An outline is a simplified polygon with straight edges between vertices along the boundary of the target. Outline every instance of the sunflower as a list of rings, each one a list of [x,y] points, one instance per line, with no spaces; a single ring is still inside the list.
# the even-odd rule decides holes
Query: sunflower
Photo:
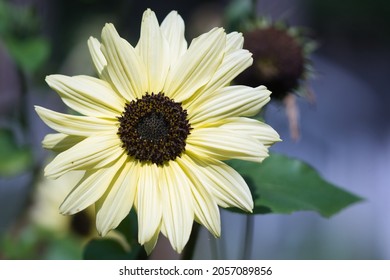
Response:
[[[45,168],[45,175],[51,178],[57,178],[72,170],[84,170],[85,174],[65,199],[60,208],[62,214],[74,214],[95,203],[96,225],[99,234],[105,235],[122,221],[133,207],[137,210],[138,224],[138,240],[149,254],[153,249],[161,232],[169,239],[173,248],[180,253],[189,239],[194,220],[203,225],[216,237],[220,236],[221,227],[218,205],[222,207],[237,207],[249,212],[253,209],[253,202],[249,188],[241,176],[223,161],[231,158],[259,162],[268,156],[268,147],[280,138],[270,126],[248,117],[256,114],[269,100],[270,92],[263,86],[251,87],[229,84],[237,75],[252,64],[251,53],[243,49],[243,36],[236,32],[226,34],[223,28],[216,28],[194,39],[188,48],[184,35],[184,20],[173,10],[159,26],[154,12],[149,9],[143,13],[139,43],[134,47],[119,36],[112,24],[106,24],[102,31],[101,42],[91,37],[87,43],[99,77],[51,75],[45,78],[50,87],[58,92],[64,103],[79,114],[73,115],[60,113],[36,106],[36,111],[44,122],[59,133],[47,135],[43,141],[43,147],[60,152]]]

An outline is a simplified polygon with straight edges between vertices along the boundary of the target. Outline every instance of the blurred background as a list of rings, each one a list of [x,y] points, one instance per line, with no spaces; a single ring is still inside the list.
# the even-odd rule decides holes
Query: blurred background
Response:
[[[222,210],[222,237],[216,240],[203,229],[200,234],[201,246],[196,247],[195,258],[249,259],[390,259],[390,171],[390,96],[387,83],[390,76],[390,2],[385,0],[316,1],[312,0],[258,0],[254,11],[257,16],[284,22],[289,26],[299,26],[316,46],[310,53],[308,74],[300,83],[300,91],[307,94],[294,94],[293,117],[288,114],[288,102],[275,99],[265,109],[265,120],[278,131],[284,141],[273,146],[272,150],[301,159],[313,166],[327,180],[364,198],[363,202],[353,205],[327,220],[312,212],[300,212],[289,215],[268,214],[254,216],[254,241],[249,252],[243,253],[242,245],[246,237],[246,219],[242,215]],[[154,10],[160,21],[172,10],[177,10],[185,20],[187,41],[216,26],[223,26],[228,29],[239,24],[232,25],[232,6],[236,12],[257,1],[189,1],[171,0],[163,1],[101,0],[59,1],[41,0],[0,0],[0,259],[62,259],[82,257],[82,246],[90,236],[94,236],[93,214],[86,213],[69,218],[50,213],[59,202],[55,198],[72,183],[67,181],[51,184],[42,178],[42,168],[52,155],[40,147],[43,136],[52,131],[35,115],[33,105],[38,105],[63,112],[67,110],[55,92],[51,91],[44,81],[46,75],[58,73],[68,75],[95,75],[87,46],[89,36],[100,38],[101,29],[106,22],[114,23],[120,34],[134,45],[138,40],[140,23],[143,11],[147,8]],[[154,258],[177,258],[162,238],[155,253]],[[299,127],[299,136],[295,137],[290,124],[295,121]],[[80,175],[72,174],[73,179]]]

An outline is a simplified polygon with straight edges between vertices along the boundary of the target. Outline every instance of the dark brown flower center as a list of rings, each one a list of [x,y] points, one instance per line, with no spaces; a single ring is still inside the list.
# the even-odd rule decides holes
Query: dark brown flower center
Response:
[[[120,124],[118,134],[122,142],[122,147],[126,150],[128,155],[133,157],[141,162],[154,163],[158,165],[162,165],[167,162],[175,159],[185,151],[186,139],[190,133],[191,127],[187,119],[187,111],[182,108],[181,104],[163,95],[163,93],[153,94],[146,93],[141,99],[134,100],[126,104],[125,108],[121,115],[118,119]]]

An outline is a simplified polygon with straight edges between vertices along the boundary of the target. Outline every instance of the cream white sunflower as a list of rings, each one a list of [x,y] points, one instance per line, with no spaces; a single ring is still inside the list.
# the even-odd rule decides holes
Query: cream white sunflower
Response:
[[[106,24],[102,31],[101,42],[91,37],[87,43],[99,77],[51,75],[46,80],[50,87],[58,92],[64,103],[81,115],[63,114],[36,106],[36,111],[45,123],[59,133],[47,135],[43,141],[43,147],[60,152],[45,169],[45,175],[51,178],[57,178],[72,170],[86,170],[85,175],[67,196],[60,207],[60,212],[64,214],[74,214],[95,203],[97,231],[103,236],[119,224],[134,206],[138,214],[139,241],[150,254],[161,231],[166,236],[175,250],[181,252],[189,238],[194,220],[203,225],[215,236],[220,236],[221,227],[218,205],[222,207],[237,207],[250,212],[253,208],[253,201],[248,186],[240,175],[222,160],[237,159],[261,162],[268,154],[268,147],[280,138],[270,126],[248,117],[256,114],[269,100],[270,93],[265,87],[229,86],[230,82],[241,72],[252,64],[251,53],[243,49],[243,36],[235,32],[228,34],[221,28],[215,28],[193,40],[188,48],[184,35],[184,22],[177,12],[172,11],[160,25],[153,11],[148,9],[143,14],[139,43],[134,47],[119,36],[112,24]]]

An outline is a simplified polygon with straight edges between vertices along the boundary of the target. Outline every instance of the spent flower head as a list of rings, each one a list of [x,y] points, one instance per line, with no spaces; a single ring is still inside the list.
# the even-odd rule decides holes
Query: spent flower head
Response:
[[[119,36],[112,24],[106,24],[102,31],[101,42],[91,37],[87,43],[99,77],[51,75],[46,80],[50,87],[58,92],[64,103],[81,115],[72,115],[60,113],[36,106],[36,111],[45,123],[59,133],[46,135],[43,141],[43,147],[60,152],[45,169],[45,175],[51,178],[57,178],[73,170],[84,170],[85,174],[65,199],[60,208],[62,214],[74,214],[94,204],[96,211],[96,224],[99,234],[105,235],[122,221],[134,206],[138,217],[138,240],[149,254],[156,244],[160,231],[166,236],[175,250],[181,252],[189,238],[194,220],[203,225],[215,236],[220,236],[221,229],[219,207],[237,207],[249,212],[253,210],[253,201],[249,188],[241,176],[223,161],[231,158],[259,162],[268,156],[268,149],[280,136],[265,123],[249,118],[257,113],[269,100],[270,92],[264,86],[252,87],[229,84],[239,73],[252,64],[251,53],[243,48],[243,35],[234,31],[228,34],[221,28],[215,28],[193,40],[188,48],[184,35],[184,21],[174,10],[159,24],[153,11],[149,9],[143,13],[140,38],[135,47]]]

